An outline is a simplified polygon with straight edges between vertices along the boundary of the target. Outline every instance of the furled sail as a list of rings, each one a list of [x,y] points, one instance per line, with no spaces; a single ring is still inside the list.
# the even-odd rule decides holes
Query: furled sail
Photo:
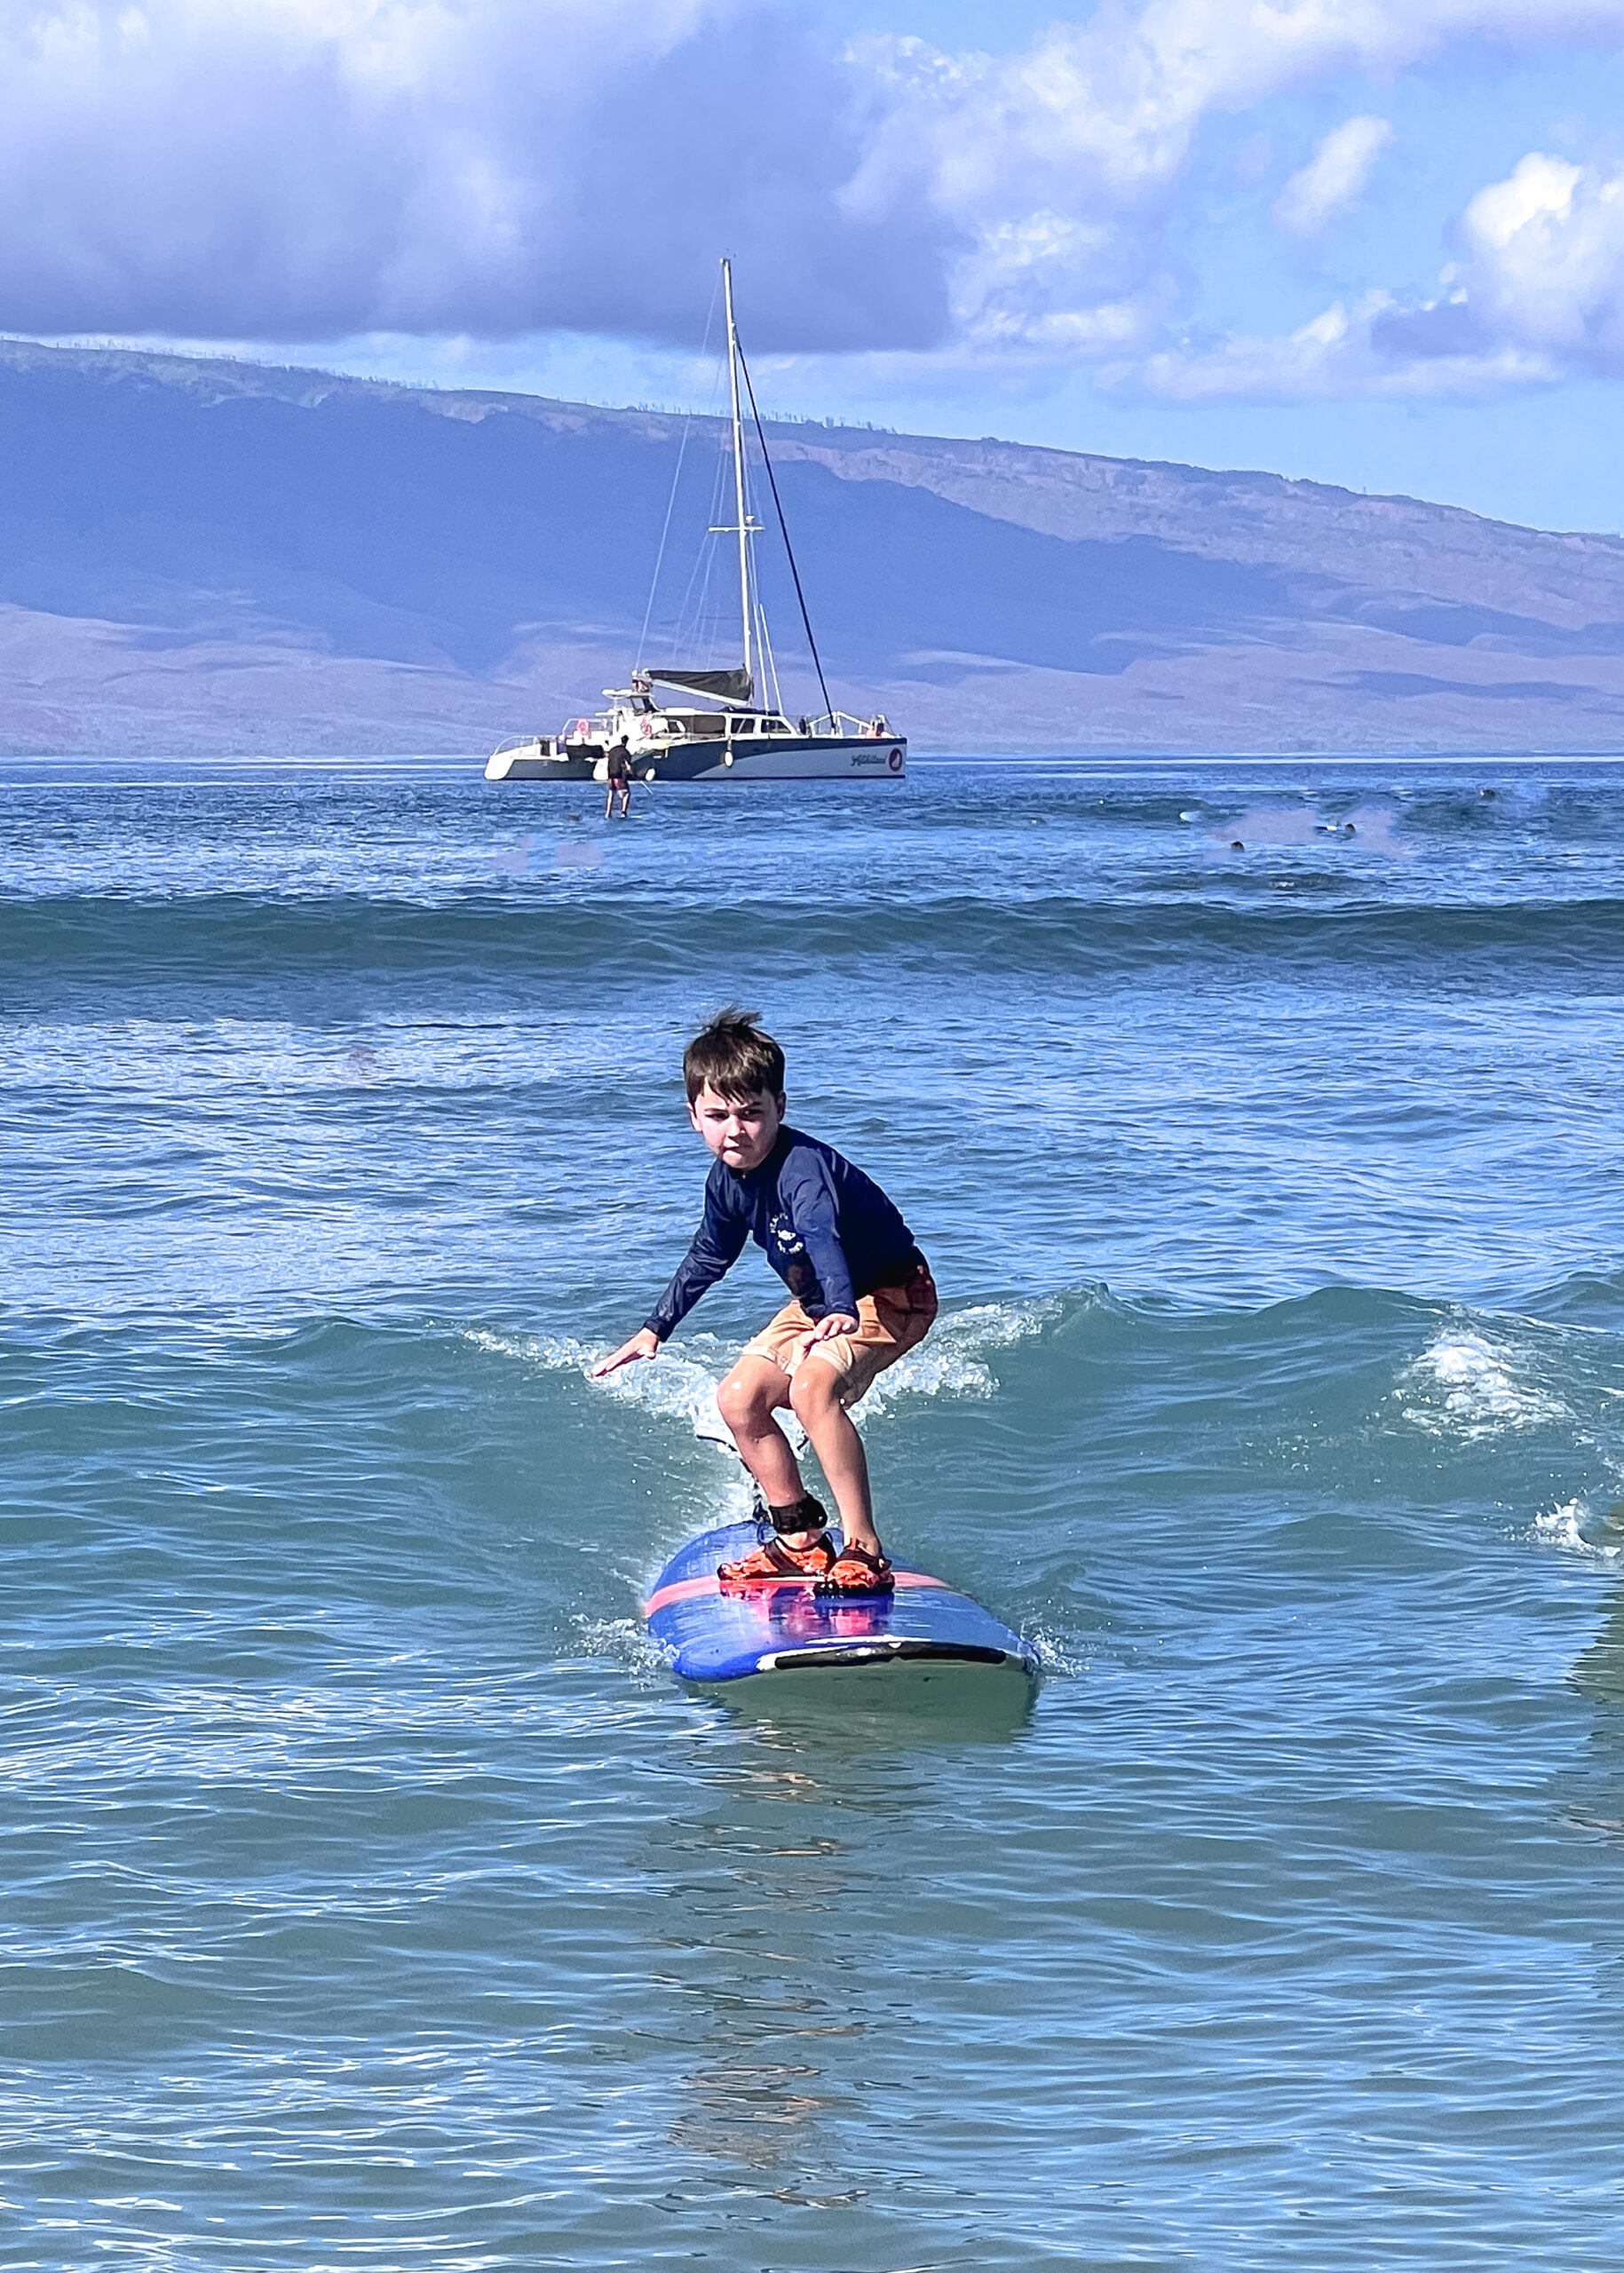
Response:
[[[728,702],[750,705],[754,698],[753,680],[749,672],[741,669],[711,669],[642,666],[642,675],[651,680]]]

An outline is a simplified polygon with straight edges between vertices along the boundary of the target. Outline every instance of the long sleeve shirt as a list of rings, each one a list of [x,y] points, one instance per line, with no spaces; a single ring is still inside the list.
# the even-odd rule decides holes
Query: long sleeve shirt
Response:
[[[912,1234],[898,1209],[876,1184],[832,1147],[785,1126],[761,1167],[742,1175],[717,1159],[707,1176],[702,1221],[685,1259],[646,1324],[662,1342],[708,1288],[726,1273],[752,1237],[788,1289],[814,1319],[831,1313],[854,1314],[857,1299],[879,1287],[900,1284],[921,1259]]]

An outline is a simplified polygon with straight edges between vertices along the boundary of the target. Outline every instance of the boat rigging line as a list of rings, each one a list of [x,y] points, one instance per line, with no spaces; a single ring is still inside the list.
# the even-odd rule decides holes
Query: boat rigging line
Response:
[[[758,408],[743,351],[738,348],[738,362],[742,372],[780,531],[812,656],[824,702],[825,714],[832,718],[834,712],[807,607]]]
[[[685,416],[677,460],[649,588],[643,624],[636,653],[636,665],[640,667],[646,649],[647,636],[688,444],[694,422],[694,414],[691,408]],[[713,289],[701,345],[701,357],[708,353],[720,280]]]

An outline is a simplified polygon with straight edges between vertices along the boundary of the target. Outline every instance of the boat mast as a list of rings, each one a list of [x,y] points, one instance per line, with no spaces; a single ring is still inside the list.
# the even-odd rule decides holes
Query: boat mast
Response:
[[[742,635],[743,667],[747,678],[752,677],[752,618],[744,466],[743,439],[739,377],[739,350],[734,319],[731,259],[725,257],[722,262],[728,350]]]

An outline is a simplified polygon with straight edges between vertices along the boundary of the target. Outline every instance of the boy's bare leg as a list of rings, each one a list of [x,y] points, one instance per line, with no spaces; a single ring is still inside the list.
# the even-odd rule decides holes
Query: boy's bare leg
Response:
[[[845,1541],[876,1555],[882,1551],[874,1524],[868,1474],[862,1441],[841,1398],[842,1378],[836,1369],[810,1351],[800,1364],[790,1385],[789,1401],[808,1436],[836,1499]]]
[[[718,1409],[746,1465],[770,1506],[788,1507],[804,1496],[804,1487],[789,1441],[773,1416],[775,1411],[791,1406],[791,1379],[780,1368],[759,1355],[741,1358],[720,1384],[717,1393]],[[791,1541],[816,1535],[810,1532],[785,1534]]]

